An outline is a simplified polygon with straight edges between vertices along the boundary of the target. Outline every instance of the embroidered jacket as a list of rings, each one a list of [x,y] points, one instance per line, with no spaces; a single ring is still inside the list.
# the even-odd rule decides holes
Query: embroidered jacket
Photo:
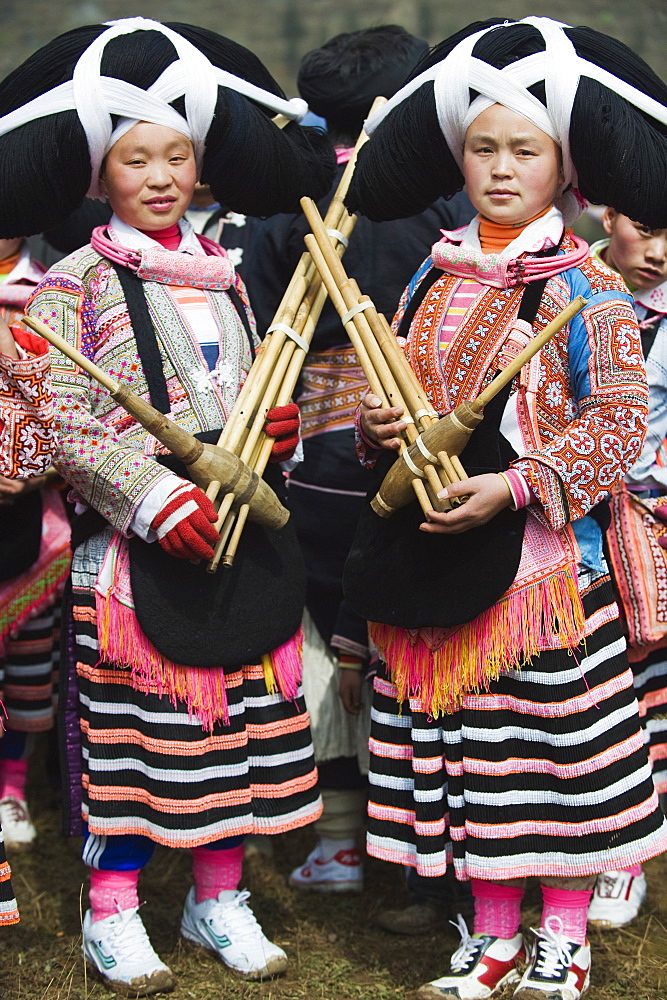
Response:
[[[578,294],[589,300],[587,306],[543,348],[533,366],[513,386],[518,422],[526,448],[523,455],[511,464],[524,475],[541,506],[548,524],[557,529],[586,515],[637,461],[645,435],[648,393],[639,332],[629,293],[619,276],[593,258],[548,280],[533,327],[537,334]],[[439,348],[439,334],[443,319],[461,279],[443,273],[430,290],[412,322],[405,352],[438,413],[447,413],[463,400],[475,397],[503,364],[501,358],[519,309],[521,288],[486,288],[473,300],[455,333],[443,364]],[[401,298],[393,326],[395,331],[416,288],[434,265],[429,257],[416,273]],[[566,234],[561,251],[571,251],[575,245]]]
[[[0,474],[10,478],[25,478],[43,474],[50,467],[54,445],[52,392],[48,381],[49,361],[45,340],[14,328],[15,339],[22,349],[23,357],[16,360],[0,353]]]
[[[85,503],[97,510],[121,532],[128,534],[135,511],[151,490],[171,475],[151,457],[162,448],[104,389],[56,350],[52,352],[52,381],[56,395],[55,420],[59,441],[53,464]],[[30,314],[40,318],[108,373],[149,401],[149,394],[122,289],[111,264],[88,245],[59,262],[47,274],[27,306]],[[143,283],[149,310],[155,328],[171,406],[171,417],[191,433],[221,428],[251,366],[251,353],[246,332],[227,292],[205,292],[219,331],[220,356],[218,381],[211,378],[202,351],[167,285],[147,280]],[[238,277],[235,284],[249,312],[245,289]]]

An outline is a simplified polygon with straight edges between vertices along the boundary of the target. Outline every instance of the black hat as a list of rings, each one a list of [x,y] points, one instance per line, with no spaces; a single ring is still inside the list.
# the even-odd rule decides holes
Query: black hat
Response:
[[[308,109],[302,99],[289,100],[253,52],[209,30],[178,23],[163,24],[142,18],[128,18],[102,25],[85,26],[60,36],[29,58],[0,84],[0,237],[37,232],[63,221],[87,195],[99,197],[98,180],[103,157],[119,136],[138,121],[156,122],[183,132],[192,140],[202,182],[209,183],[216,198],[236,211],[259,216],[297,210],[300,196],[319,197],[329,189],[335,172],[335,159],[328,139],[321,131],[296,125]],[[293,121],[279,129],[270,118],[278,112]]]
[[[472,24],[434,48],[413,72],[410,82],[365,125],[372,138],[361,152],[348,197],[348,205],[379,221],[416,214],[441,195],[448,197],[463,186],[462,151],[466,129],[484,109],[498,102],[525,116],[560,144],[567,187],[596,203],[603,203],[652,228],[667,228],[667,87],[633,51],[617,40],[585,27],[573,28],[547,18],[529,17],[517,23],[496,19]]]

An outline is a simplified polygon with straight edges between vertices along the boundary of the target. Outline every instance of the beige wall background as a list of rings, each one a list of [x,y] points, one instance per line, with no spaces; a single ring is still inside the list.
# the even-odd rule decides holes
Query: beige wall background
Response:
[[[549,2],[511,0],[501,3],[478,0],[454,3],[449,0],[232,0],[97,0],[0,0],[0,73],[2,77],[43,44],[60,33],[84,24],[97,23],[117,18],[140,15],[166,21],[183,21],[202,25],[230,37],[255,51],[291,97],[295,92],[296,71],[302,54],[338,33],[386,23],[397,23],[434,44],[473,20],[495,17],[517,19],[530,15],[546,15],[571,24],[585,24],[619,38],[642,55],[663,80],[667,78],[667,0],[589,0],[585,3],[560,0]]]

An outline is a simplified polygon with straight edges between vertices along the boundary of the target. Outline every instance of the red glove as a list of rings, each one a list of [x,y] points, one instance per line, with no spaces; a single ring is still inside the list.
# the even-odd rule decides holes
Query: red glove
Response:
[[[184,481],[169,496],[161,509],[151,523],[151,528],[156,532],[159,543],[165,551],[176,558],[189,559],[211,559],[214,554],[213,548],[219,540],[219,536],[213,525],[217,519],[217,513],[212,503],[205,494],[193,484]]]
[[[266,434],[276,439],[272,448],[270,461],[277,462],[288,460],[293,456],[299,441],[300,419],[299,409],[296,403],[290,403],[284,406],[276,406],[269,410],[267,414],[265,429]]]
[[[663,525],[667,525],[667,505],[663,504],[654,509],[654,514],[657,520],[661,522]],[[660,535],[658,538],[658,543],[662,548],[667,549],[667,535]]]

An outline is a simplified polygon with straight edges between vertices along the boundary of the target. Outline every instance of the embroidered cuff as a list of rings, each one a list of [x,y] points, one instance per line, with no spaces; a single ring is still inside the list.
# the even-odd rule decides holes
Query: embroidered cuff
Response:
[[[363,431],[361,424],[361,406],[359,406],[355,414],[354,426],[355,430],[355,445],[357,456],[361,464],[368,468],[373,468],[375,465],[382,450],[367,438]]]
[[[511,468],[499,474],[505,481],[511,493],[512,499],[511,509],[516,511],[537,501],[537,499],[523,474],[517,470]]]
[[[364,667],[364,662],[357,658],[345,655],[339,655],[339,665],[341,669],[347,669],[361,672]]]

